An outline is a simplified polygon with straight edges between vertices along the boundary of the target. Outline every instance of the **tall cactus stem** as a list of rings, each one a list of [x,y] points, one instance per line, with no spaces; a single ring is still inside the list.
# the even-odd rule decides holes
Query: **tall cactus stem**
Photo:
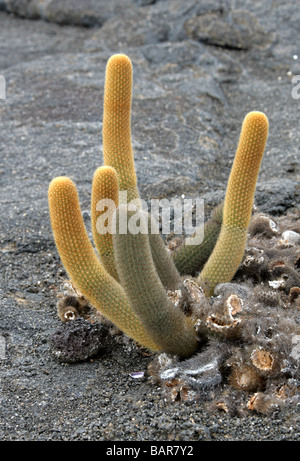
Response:
[[[192,320],[186,317],[183,312],[176,308],[167,297],[166,292],[157,273],[153,260],[147,233],[134,233],[129,232],[122,234],[116,233],[113,237],[114,249],[117,268],[121,283],[127,295],[133,309],[149,334],[157,345],[164,352],[177,355],[180,357],[189,357],[196,349],[198,344],[196,331],[195,331]],[[117,230],[119,227],[120,215],[124,215],[124,206],[118,209],[116,214]],[[135,212],[126,211],[128,223]],[[148,218],[145,215],[146,223]]]
[[[113,167],[117,172],[119,179],[119,187],[121,191],[127,191],[127,201],[140,198],[137,186],[137,180],[134,163],[131,135],[131,113],[132,91],[132,64],[130,58],[123,54],[115,54],[108,60],[106,68],[104,98],[103,123],[102,136],[103,134],[103,152],[104,164]]]
[[[235,157],[227,186],[225,198],[222,225],[219,237],[211,255],[197,279],[197,282],[204,287],[207,295],[212,295],[215,287],[218,283],[225,282],[229,282],[235,274],[240,264],[244,254],[247,237],[247,230],[251,217],[256,186],[257,179],[266,144],[268,133],[268,120],[265,114],[261,112],[250,112],[246,116],[243,122],[239,141]]]

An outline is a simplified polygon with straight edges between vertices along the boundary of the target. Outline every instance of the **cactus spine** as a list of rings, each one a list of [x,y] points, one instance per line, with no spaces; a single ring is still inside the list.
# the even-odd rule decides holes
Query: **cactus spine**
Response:
[[[250,221],[257,178],[267,139],[268,133],[268,120],[265,114],[261,112],[251,112],[246,115],[243,123],[237,150],[228,182],[225,199],[222,225],[219,237],[212,253],[196,281],[205,288],[207,294],[211,296],[216,285],[221,282],[227,282],[232,279],[236,272],[244,254],[247,236],[247,229]]]

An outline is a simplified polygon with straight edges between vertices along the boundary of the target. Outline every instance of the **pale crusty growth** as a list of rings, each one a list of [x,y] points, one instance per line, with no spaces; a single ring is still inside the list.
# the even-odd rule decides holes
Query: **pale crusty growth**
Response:
[[[95,245],[101,261],[104,267],[108,273],[118,280],[118,276],[114,261],[112,235],[109,225],[112,223],[113,213],[119,203],[119,187],[117,174],[114,168],[107,166],[102,166],[97,169],[94,174],[92,186],[91,211],[91,219],[93,238]],[[103,215],[108,218],[103,222],[98,223]],[[106,229],[107,233],[103,233]]]
[[[134,339],[141,345],[153,350],[157,350],[157,348],[132,310],[123,289],[119,283],[105,271],[95,253],[86,231],[82,216],[76,186],[68,177],[58,177],[51,181],[49,188],[49,203],[51,223],[56,246],[63,264],[73,284],[89,301],[96,308],[119,328]]]
[[[71,306],[65,306],[67,307],[62,307],[58,310],[58,314],[60,318],[63,322],[66,322],[74,320],[79,317],[78,313],[75,307]]]
[[[116,169],[119,179],[119,187],[121,191],[126,190],[128,195],[128,201],[139,197],[132,147],[131,136],[131,112],[132,90],[132,67],[131,60],[126,55],[120,54],[115,54],[108,60],[106,68],[104,99],[103,126],[103,148],[104,164],[111,166]]]
[[[246,115],[243,124],[237,150],[228,183],[225,199],[223,215],[223,221],[219,237],[214,250],[199,276],[197,280],[205,289],[208,295],[212,295],[215,287],[218,283],[231,281],[241,262],[244,254],[247,236],[247,229],[250,221],[257,178],[262,158],[264,153],[268,132],[268,121],[266,115],[261,112],[251,112]]]
[[[273,355],[269,352],[265,350],[259,349],[261,348],[258,348],[254,349],[251,355],[251,361],[254,366],[260,370],[267,371],[268,371],[272,370],[274,363],[274,359]]]
[[[262,385],[261,378],[255,369],[246,364],[239,364],[234,366],[229,377],[230,384],[235,388],[240,389],[246,391],[254,391],[258,389]]]
[[[133,309],[161,351],[183,357],[190,357],[195,351],[198,344],[196,332],[192,320],[185,316],[181,310],[175,308],[169,299],[158,275],[152,257],[148,234],[127,232],[123,234],[117,232],[113,237],[115,257],[118,273],[121,283],[124,288]],[[129,224],[134,212],[128,211],[124,205],[117,210],[117,225],[115,229],[119,229],[119,222],[123,215]],[[147,225],[148,217],[140,211],[141,217]]]

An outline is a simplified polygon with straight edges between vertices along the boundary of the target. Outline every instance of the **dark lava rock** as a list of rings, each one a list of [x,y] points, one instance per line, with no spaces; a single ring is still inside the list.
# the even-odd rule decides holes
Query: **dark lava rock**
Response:
[[[106,328],[99,323],[93,324],[81,318],[63,324],[49,339],[50,350],[54,358],[60,362],[73,363],[84,361],[97,355],[103,348],[103,342],[107,332]]]

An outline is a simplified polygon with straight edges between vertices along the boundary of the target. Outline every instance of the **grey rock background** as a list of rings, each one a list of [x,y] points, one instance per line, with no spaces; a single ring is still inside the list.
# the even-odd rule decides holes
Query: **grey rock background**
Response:
[[[185,0],[124,0],[120,1],[0,0],[0,74],[6,79],[6,100],[0,100],[1,259],[0,360],[0,440],[299,440],[299,413],[294,409],[267,417],[259,415],[236,419],[222,414],[206,414],[199,405],[179,405],[165,401],[157,387],[147,379],[135,380],[129,374],[136,371],[145,371],[150,359],[136,350],[114,342],[108,344],[100,359],[66,366],[55,362],[49,354],[48,337],[61,324],[56,314],[56,296],[65,275],[53,242],[48,216],[47,189],[52,177],[67,174],[76,182],[85,216],[89,217],[90,186],[94,170],[102,163],[101,133],[104,74],[107,60],[112,53],[123,52],[131,57],[134,68],[132,127],[136,166],[141,194],[145,199],[180,196],[204,198],[208,209],[223,197],[243,118],[251,110],[263,110],[269,118],[270,132],[257,186],[256,203],[262,210],[275,216],[300,205],[299,99],[292,99],[292,77],[300,74],[300,2],[217,0],[205,1]]]

